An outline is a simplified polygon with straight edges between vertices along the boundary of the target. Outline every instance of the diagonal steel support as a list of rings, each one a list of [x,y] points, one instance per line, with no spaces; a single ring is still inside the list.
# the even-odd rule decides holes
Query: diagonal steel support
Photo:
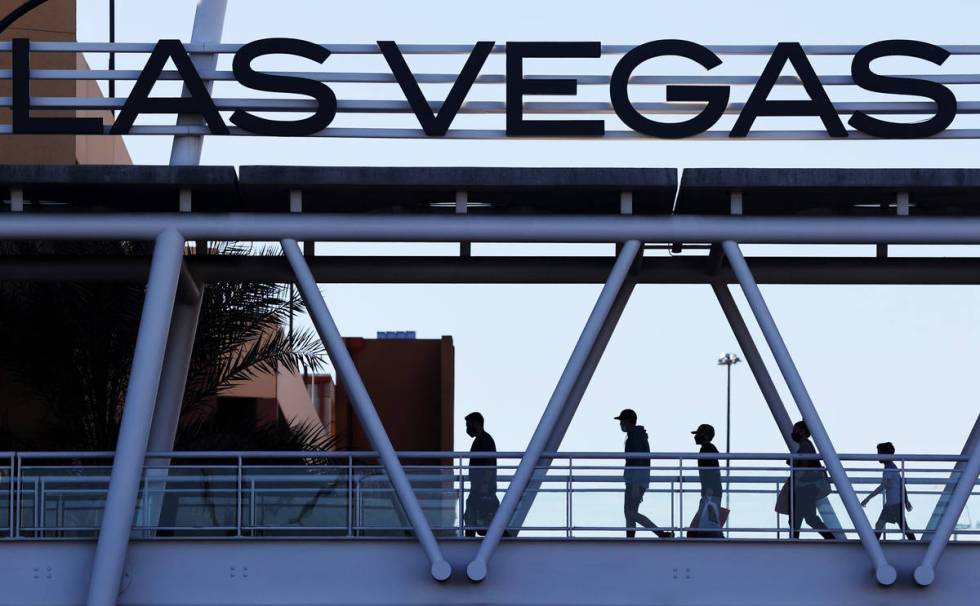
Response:
[[[792,421],[779,394],[732,295],[727,285],[714,282],[712,288],[739,344],[741,350],[752,372],[789,451],[793,452],[796,446],[791,437],[792,429]],[[822,518],[837,538],[843,539],[847,536],[838,530],[842,527],[833,508],[827,499],[819,499],[818,509]]]
[[[635,288],[636,280],[628,279],[623,285],[616,297],[610,312],[600,330],[599,335],[589,354],[581,374],[576,381],[562,410],[558,421],[545,447],[545,452],[554,452],[558,451],[572,420],[594,374],[612,335]],[[516,529],[512,532],[516,535],[528,515],[543,481],[552,463],[552,458],[542,458],[511,519],[511,525]]]
[[[934,509],[922,538],[925,541],[931,540],[942,516],[946,509],[953,492],[957,484],[956,479],[966,464],[962,460],[955,463],[949,479],[946,483]],[[980,443],[980,416],[979,414],[961,452],[961,456],[968,456],[973,450],[976,444]]]
[[[888,561],[861,506],[853,487],[811,399],[786,345],[781,336],[748,265],[737,243],[733,241],[725,241],[722,245],[726,256],[753,312],[788,387],[811,433],[852,522],[874,566],[877,581],[883,585],[892,585],[898,576],[896,570]]]
[[[932,536],[921,564],[914,571],[914,579],[920,586],[928,586],[935,580],[935,568],[950,538],[980,475],[980,440],[976,440],[972,446],[967,462],[962,468],[959,478],[946,507],[936,527],[934,536]]]
[[[148,452],[169,452],[173,450],[179,423],[203,298],[204,285],[198,285],[184,263],[172,317],[148,445]],[[158,491],[164,484],[169,474],[167,468],[170,464],[170,457],[149,457],[146,463],[147,486],[150,490],[148,521],[150,526],[158,526],[166,495],[164,491]]]
[[[727,285],[715,282],[711,286],[751,371],[767,404],[788,449],[792,451],[794,443],[791,437],[793,423],[788,413],[747,326]]]
[[[572,401],[572,396],[578,385],[583,392],[586,384],[580,383],[588,366],[589,358],[594,353],[608,319],[612,313],[617,299],[628,280],[629,273],[642,248],[640,241],[632,240],[624,244],[591,313],[521,460],[502,501],[490,524],[476,555],[467,568],[467,576],[473,581],[482,581],[487,575],[487,565],[495,550],[537,468],[540,458],[560,421],[564,410]]]
[[[154,410],[183,257],[184,239],[178,232],[171,230],[163,233],[156,240],[127,391],[113,465],[92,569],[87,602],[88,606],[116,606],[135,513]]]
[[[224,25],[227,6],[227,0],[199,0],[196,10],[192,31],[191,42],[195,44],[220,44]],[[200,135],[176,135],[173,140],[170,165],[199,165],[201,159],[204,137]],[[192,54],[191,61],[199,73],[213,72],[217,67],[218,53]],[[184,126],[196,126],[203,123],[201,116],[194,114],[178,115],[177,124]],[[213,82],[209,80],[204,83],[210,92]],[[190,96],[185,86],[181,96]]]
[[[295,274],[297,285],[313,322],[326,350],[340,377],[361,423],[374,450],[378,452],[381,462],[422,547],[430,563],[430,572],[435,580],[444,581],[450,577],[452,571],[449,563],[444,557],[395,451],[367,390],[320,291],[304,256],[296,240],[286,239],[280,243]]]

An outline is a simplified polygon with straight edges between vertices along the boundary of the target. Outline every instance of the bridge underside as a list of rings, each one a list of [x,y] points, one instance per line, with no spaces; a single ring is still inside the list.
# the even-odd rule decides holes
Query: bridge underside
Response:
[[[284,540],[134,541],[129,553],[119,606],[235,605],[258,604],[270,606],[392,604],[419,605],[446,604],[604,606],[623,604],[785,606],[908,604],[975,605],[980,594],[980,553],[974,546],[951,544],[945,551],[940,576],[929,590],[916,586],[911,576],[925,549],[925,545],[890,543],[885,546],[889,558],[899,571],[899,582],[884,590],[876,582],[860,542],[825,544],[818,542],[726,541],[521,540],[503,541],[492,564],[494,573],[478,584],[467,581],[463,572],[477,547],[477,541],[443,540],[443,550],[457,573],[442,585],[428,578],[426,558],[414,540],[353,540],[294,541]],[[83,605],[95,546],[87,542],[24,542],[0,544],[1,605]]]

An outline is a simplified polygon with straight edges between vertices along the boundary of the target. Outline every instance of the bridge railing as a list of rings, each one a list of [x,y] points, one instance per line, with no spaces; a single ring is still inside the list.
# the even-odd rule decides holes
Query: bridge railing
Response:
[[[141,539],[313,537],[320,538],[409,537],[412,529],[374,452],[266,453],[241,452],[153,453],[147,459],[133,531]],[[775,512],[779,500],[795,514],[801,492],[783,487],[807,471],[801,465],[817,457],[792,455],[795,474],[791,474],[786,454],[724,454],[658,453],[626,456],[622,453],[546,453],[552,464],[541,468],[527,516],[513,519],[509,534],[515,537],[547,537],[569,539],[625,536],[623,459],[650,459],[650,482],[638,511],[675,537],[775,540],[791,539],[790,516]],[[0,466],[0,537],[20,540],[93,539],[98,533],[111,470],[112,453],[6,453]],[[479,453],[497,459],[496,467],[470,465],[470,452],[409,452],[399,453],[414,490],[436,535],[447,538],[474,534],[485,528],[523,453]],[[883,529],[885,540],[900,539],[909,531],[921,539],[957,478],[953,466],[965,457],[941,455],[843,455],[849,478],[861,499],[882,484],[883,461],[892,460],[913,510]],[[703,507],[700,473],[709,458],[718,460],[723,494],[717,503],[731,512],[724,527],[707,536],[704,528],[692,528]],[[857,538],[831,482],[825,484],[830,493],[818,502],[817,512],[837,539]],[[980,542],[980,500],[980,488],[976,484],[952,540]],[[472,479],[496,474],[496,495],[474,491]],[[870,501],[865,511],[873,525],[882,510],[882,495]],[[801,538],[820,537],[804,522]],[[657,536],[639,527],[640,538]]]

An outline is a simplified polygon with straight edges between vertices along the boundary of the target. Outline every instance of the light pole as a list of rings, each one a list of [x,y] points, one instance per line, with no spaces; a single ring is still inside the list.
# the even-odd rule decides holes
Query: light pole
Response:
[[[730,454],[731,450],[731,380],[732,366],[741,362],[741,360],[736,353],[724,353],[719,356],[717,363],[720,366],[725,366],[727,374],[726,397],[726,454]],[[726,475],[725,498],[726,508],[730,509],[730,459],[726,459]]]

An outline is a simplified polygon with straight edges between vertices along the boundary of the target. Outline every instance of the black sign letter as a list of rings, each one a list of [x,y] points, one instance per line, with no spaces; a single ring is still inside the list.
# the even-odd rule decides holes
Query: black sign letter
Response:
[[[251,67],[251,63],[260,56],[275,54],[298,56],[321,64],[331,55],[330,51],[317,44],[299,39],[272,38],[255,41],[241,47],[233,58],[233,74],[240,84],[255,90],[303,95],[316,99],[318,106],[314,114],[306,118],[294,121],[283,121],[261,118],[240,109],[235,111],[230,120],[234,124],[256,135],[294,137],[312,135],[327,128],[337,113],[337,100],[333,91],[325,83],[298,77],[268,74],[256,71]]]
[[[957,101],[953,91],[941,84],[919,79],[877,75],[871,71],[870,64],[876,59],[887,56],[907,56],[926,60],[941,66],[950,55],[945,49],[928,43],[910,40],[888,40],[871,44],[858,51],[853,58],[851,72],[855,84],[871,92],[925,97],[934,101],[936,105],[935,115],[926,121],[914,123],[896,123],[875,118],[862,111],[855,112],[848,123],[857,130],[875,137],[886,138],[914,138],[927,137],[940,133],[950,125],[957,113]]]
[[[634,70],[645,61],[662,56],[678,56],[688,58],[710,71],[722,63],[718,56],[701,45],[683,40],[668,39],[649,42],[633,49],[624,56],[614,69],[610,82],[611,101],[616,113],[625,124],[637,132],[661,138],[682,138],[692,136],[708,130],[724,114],[730,94],[728,86],[690,86],[670,85],[666,86],[666,100],[706,102],[706,106],[695,118],[677,123],[667,123],[651,120],[642,115],[632,104],[628,95],[628,84]]]
[[[159,40],[111,130],[112,134],[127,134],[138,116],[143,113],[162,114],[199,114],[204,118],[212,134],[226,136],[229,132],[218,111],[209,92],[189,57],[182,43],[174,39]],[[183,81],[189,96],[172,98],[151,98],[150,94],[154,85],[158,81],[168,59],[172,59]]]
[[[396,43],[392,41],[377,41],[378,45],[423,129],[427,136],[441,136],[445,135],[493,48],[494,42],[481,41],[476,44],[441,108],[435,116],[417,81],[406,62]]]
[[[603,120],[576,121],[572,120],[553,120],[531,121],[523,119],[523,96],[528,95],[575,95],[578,83],[573,79],[523,79],[523,59],[528,57],[535,58],[547,57],[594,58],[601,56],[601,44],[597,42],[508,42],[506,49],[506,131],[508,136],[602,136],[605,131]]]
[[[99,118],[78,119],[74,118],[32,118],[30,110],[30,40],[19,38],[12,41],[13,80],[12,85],[12,132],[18,134],[103,134],[103,121]]]
[[[819,116],[830,137],[847,137],[848,135],[834,107],[800,44],[783,42],[778,44],[730,133],[730,137],[746,137],[757,116]],[[792,64],[810,100],[769,100],[768,97],[787,61]]]

